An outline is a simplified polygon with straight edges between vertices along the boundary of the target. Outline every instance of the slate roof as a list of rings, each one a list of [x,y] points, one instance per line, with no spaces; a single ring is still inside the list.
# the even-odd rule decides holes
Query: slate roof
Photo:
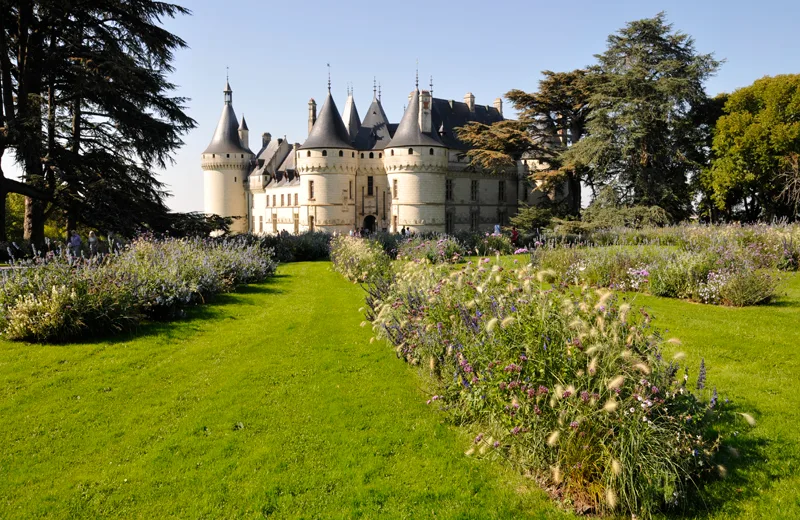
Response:
[[[240,126],[239,125],[239,130],[244,130],[249,131],[248,125],[247,125],[244,114],[243,115]]]
[[[475,105],[474,110],[470,111],[466,103],[434,98],[432,113],[432,127],[439,130],[439,138],[448,148],[460,150],[469,150],[469,146],[457,138],[456,129],[474,121],[489,125],[505,119],[495,107],[489,107],[482,105]]]
[[[392,138],[387,147],[430,146],[444,146],[438,137],[438,132],[434,131],[429,133],[422,132],[419,126],[419,89],[415,90],[407,108]],[[431,128],[438,128],[438,125],[434,124]]]
[[[232,106],[233,105],[225,103],[224,107],[211,142],[204,152],[204,154],[213,153],[223,154],[224,153],[253,153],[242,145],[238,132],[239,124]]]
[[[380,150],[384,149],[391,139],[397,125],[390,124],[380,101],[374,96],[371,104],[362,123],[358,134],[355,141],[355,145],[358,150]]]
[[[348,131],[351,144],[355,142],[361,125],[358,113],[352,94],[349,94],[345,106],[343,116],[343,121]]]
[[[325,102],[316,121],[313,126],[306,141],[302,144],[301,149],[328,148],[353,149],[348,132],[329,91]]]

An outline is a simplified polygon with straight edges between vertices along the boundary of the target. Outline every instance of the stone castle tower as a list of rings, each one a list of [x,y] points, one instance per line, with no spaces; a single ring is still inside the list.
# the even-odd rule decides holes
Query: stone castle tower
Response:
[[[237,218],[231,230],[240,232],[265,233],[316,231],[347,233],[355,229],[426,232],[489,231],[497,225],[506,225],[520,204],[535,203],[539,197],[549,196],[527,181],[535,173],[549,168],[532,158],[523,157],[517,166],[498,172],[486,172],[474,167],[466,156],[470,146],[458,138],[458,129],[472,121],[488,125],[504,120],[500,98],[491,105],[477,105],[473,94],[468,92],[461,101],[433,97],[432,90],[420,90],[417,82],[399,124],[390,123],[385,113],[377,84],[373,84],[373,98],[362,121],[350,88],[341,115],[329,89],[319,112],[314,98],[308,101],[308,136],[301,145],[264,132],[257,154],[249,149],[249,132],[243,116],[240,125],[233,110],[231,86],[225,85],[223,111],[211,142],[203,154],[205,212]]]
[[[245,187],[245,181],[254,157],[253,152],[248,148],[249,132],[244,116],[240,126],[232,106],[232,89],[226,81],[223,110],[211,142],[201,156],[201,166],[204,172],[204,213],[225,216],[238,217],[230,228],[234,231],[245,232],[249,230],[247,195]]]

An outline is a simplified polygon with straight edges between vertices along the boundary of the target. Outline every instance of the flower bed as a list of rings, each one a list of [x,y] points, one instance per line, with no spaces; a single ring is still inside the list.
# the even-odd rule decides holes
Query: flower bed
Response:
[[[0,330],[8,339],[36,341],[63,341],[91,335],[105,334],[135,327],[143,318],[162,319],[180,316],[187,306],[202,303],[215,294],[231,291],[238,285],[263,281],[273,273],[276,265],[268,251],[240,239],[216,241],[138,238],[117,254],[87,260],[55,255],[19,263],[4,273],[0,293]]]
[[[389,340],[401,358],[418,367],[431,384],[430,404],[448,412],[457,424],[471,425],[478,434],[466,455],[504,457],[536,477],[553,495],[567,497],[579,510],[603,513],[649,514],[659,509],[683,506],[690,500],[692,485],[698,477],[726,471],[714,461],[721,442],[716,429],[723,418],[731,419],[716,395],[705,390],[705,370],[696,381],[697,394],[689,389],[688,370],[681,370],[677,360],[663,361],[660,351],[661,341],[651,326],[648,313],[617,302],[612,292],[588,290],[578,293],[569,288],[549,288],[555,274],[528,266],[515,269],[489,268],[488,260],[454,272],[446,266],[403,265],[391,283],[384,280],[369,287],[367,316],[377,336]]]
[[[367,239],[347,236],[341,236],[331,239],[330,256],[334,270],[353,282],[370,282],[386,276],[391,270],[391,260],[384,250],[381,244],[375,241]]]
[[[444,235],[440,235],[432,238],[412,237],[404,240],[398,244],[398,250],[397,259],[404,260],[420,260],[424,259],[432,263],[456,263],[462,261],[466,251],[464,247],[457,239]]]

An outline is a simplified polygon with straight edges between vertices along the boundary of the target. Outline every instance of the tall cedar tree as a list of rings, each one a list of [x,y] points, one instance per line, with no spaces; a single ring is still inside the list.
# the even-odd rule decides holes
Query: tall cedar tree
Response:
[[[597,56],[598,64],[590,68],[591,112],[587,126],[587,136],[568,150],[565,160],[577,168],[585,167],[591,170],[591,177],[599,184],[614,184],[621,189],[624,204],[663,207],[675,220],[688,216],[691,210],[691,187],[688,181],[700,172],[703,165],[697,161],[703,155],[697,151],[703,147],[703,132],[693,124],[694,109],[708,100],[702,83],[717,70],[721,63],[710,54],[696,54],[692,37],[674,30],[666,21],[664,12],[655,17],[631,22],[616,34],[609,36],[607,51]]]
[[[6,114],[13,113],[16,124],[14,145],[18,161],[23,165],[26,183],[45,191],[52,200],[47,208],[40,199],[26,199],[25,238],[37,243],[43,239],[44,219],[53,211],[64,211],[70,229],[80,222],[125,233],[139,226],[159,226],[168,220],[163,184],[155,176],[152,168],[165,166],[171,159],[169,154],[182,143],[180,136],[196,124],[183,112],[185,99],[167,95],[175,88],[167,79],[175,50],[186,46],[184,41],[159,26],[161,18],[189,13],[181,6],[148,0],[82,0],[67,2],[45,1],[21,2],[5,14],[15,22],[4,27],[6,41],[10,43],[2,78],[8,66],[12,79],[10,86],[17,106],[6,106]],[[7,88],[3,83],[4,102]]]
[[[786,218],[794,220],[798,218],[800,206],[800,74],[760,78],[753,85],[737,90],[731,94],[724,106],[724,114],[717,122],[713,143],[714,161],[705,179],[707,185],[712,191],[715,204],[730,217],[748,220]]]
[[[589,109],[589,94],[587,87],[585,69],[566,72],[543,71],[538,91],[530,93],[515,89],[505,94],[519,114],[519,119],[499,122],[492,125],[470,123],[459,130],[458,137],[473,147],[467,153],[473,164],[488,171],[501,171],[515,166],[516,162],[524,156],[548,164],[550,174],[547,178],[551,185],[567,179],[569,189],[568,212],[577,215],[581,206],[581,183],[587,171],[564,162],[561,158],[567,149],[583,137]]]

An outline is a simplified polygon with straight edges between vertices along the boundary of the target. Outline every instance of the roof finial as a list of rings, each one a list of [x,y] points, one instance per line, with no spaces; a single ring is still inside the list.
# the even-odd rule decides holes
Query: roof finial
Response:
[[[330,63],[327,63],[328,73],[328,90],[330,94],[331,88],[331,68]]]
[[[374,75],[373,80],[373,92],[374,98],[377,97],[377,93],[376,95],[377,89],[377,85],[376,78]]]
[[[432,99],[433,96],[433,78],[431,74],[430,79],[430,85],[429,83],[430,89],[430,93]]]
[[[230,81],[229,80],[229,66],[226,66],[226,82]]]
[[[419,59],[417,59],[416,62],[415,84],[417,91],[419,88]]]
[[[378,83],[378,100],[381,101],[381,85],[382,84]]]

